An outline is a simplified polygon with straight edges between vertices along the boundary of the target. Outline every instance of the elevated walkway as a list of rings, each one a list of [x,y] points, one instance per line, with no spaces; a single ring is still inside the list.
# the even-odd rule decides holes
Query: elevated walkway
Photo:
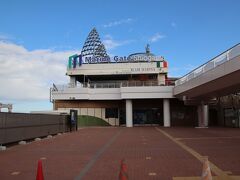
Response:
[[[238,44],[219,55],[197,68],[192,71],[175,82],[175,86],[173,89],[173,95],[180,99],[186,100],[190,100],[199,101],[197,100],[206,101],[218,97],[226,95],[240,91],[240,44]]]

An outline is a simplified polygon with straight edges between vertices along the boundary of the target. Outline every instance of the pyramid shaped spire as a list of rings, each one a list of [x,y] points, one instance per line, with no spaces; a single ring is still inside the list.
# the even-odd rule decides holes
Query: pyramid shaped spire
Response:
[[[85,42],[81,52],[82,56],[86,56],[91,55],[97,57],[104,57],[108,56],[104,45],[101,41],[98,33],[96,29],[97,28],[93,28],[89,34]]]

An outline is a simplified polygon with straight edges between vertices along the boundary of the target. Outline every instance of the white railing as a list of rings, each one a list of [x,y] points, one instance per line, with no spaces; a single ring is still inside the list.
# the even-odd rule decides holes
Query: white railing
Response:
[[[53,93],[55,91],[60,91],[60,92],[70,88],[112,88],[129,87],[133,87],[152,86],[173,86],[175,81],[167,80],[165,81],[107,81],[95,82],[83,83],[71,84],[71,83],[63,85],[54,85],[54,87],[52,89]]]
[[[224,52],[206,63],[195,69],[189,73],[179,79],[175,81],[175,85],[177,86],[182,84],[192,79],[197,77],[210,70],[213,69],[218,66],[222,64],[227,61],[229,61],[236,57],[240,55],[240,44],[238,44]]]
[[[69,84],[55,85],[55,83],[52,89],[53,93],[55,91],[63,91],[69,88],[77,88],[75,87],[79,88],[82,87],[83,88],[88,87],[88,83],[76,83],[78,84],[71,83],[67,83]]]

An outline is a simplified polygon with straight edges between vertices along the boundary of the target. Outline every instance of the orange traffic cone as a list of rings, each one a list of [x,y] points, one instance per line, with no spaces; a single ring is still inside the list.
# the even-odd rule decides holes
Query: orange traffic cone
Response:
[[[42,162],[43,161],[39,160],[38,161],[37,173],[36,180],[44,180],[43,171],[42,166]]]
[[[204,157],[203,160],[203,168],[202,173],[201,180],[212,180],[212,177],[210,168],[208,160],[208,157]]]
[[[119,180],[128,180],[127,170],[127,166],[124,159],[122,159],[121,162],[120,171],[119,176]]]

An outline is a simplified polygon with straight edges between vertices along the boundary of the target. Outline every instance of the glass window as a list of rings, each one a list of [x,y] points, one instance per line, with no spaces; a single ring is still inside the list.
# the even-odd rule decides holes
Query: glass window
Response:
[[[106,118],[118,118],[118,109],[116,108],[106,108],[105,117]]]

